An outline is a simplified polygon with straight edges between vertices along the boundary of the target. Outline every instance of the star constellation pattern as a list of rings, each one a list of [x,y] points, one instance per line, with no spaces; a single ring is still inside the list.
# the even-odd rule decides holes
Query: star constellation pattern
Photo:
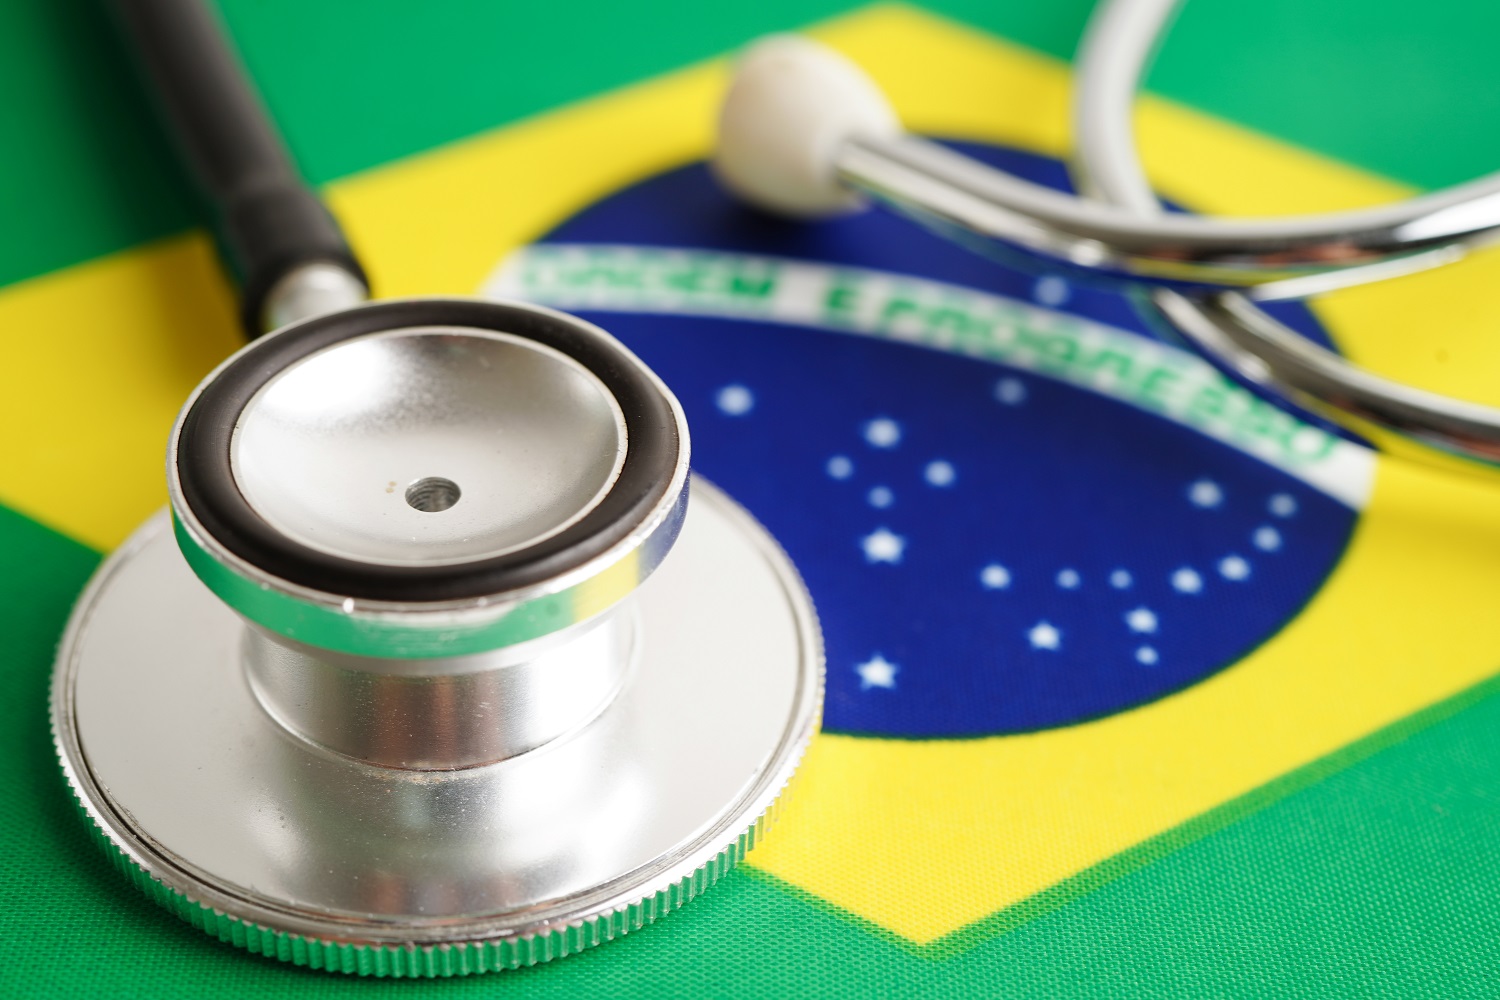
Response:
[[[900,564],[907,539],[883,526],[859,540],[867,563]],[[897,689],[896,676],[900,668],[879,652],[853,666],[864,690],[875,687],[893,691]],[[1224,489],[1215,479],[1203,477],[1188,483],[1182,493],[1187,504],[1205,512],[1220,508],[1226,501]],[[889,417],[880,417],[865,424],[864,438],[871,447],[893,450],[901,440],[901,426]],[[1034,650],[1056,651],[1062,648],[1065,633],[1056,625],[1044,618],[1025,630],[1025,641]],[[1157,633],[1161,621],[1155,611],[1142,604],[1125,612],[1120,618],[1129,632],[1146,638]],[[1173,571],[1168,583],[1179,595],[1198,595],[1204,591],[1205,579],[1195,568],[1184,566]],[[977,576],[979,586],[988,590],[1009,590],[1014,580],[1007,566],[992,561],[981,568]],[[1228,553],[1216,562],[1217,572],[1227,582],[1242,582],[1251,578],[1251,563],[1236,553]],[[950,487],[958,480],[956,468],[947,460],[933,460],[925,464],[922,478],[928,486]],[[1281,549],[1281,533],[1271,524],[1261,524],[1250,534],[1253,546],[1267,553]],[[1266,517],[1291,518],[1298,506],[1289,494],[1277,492],[1266,499]],[[825,468],[831,478],[846,482],[854,477],[858,467],[847,454],[832,455]],[[1073,591],[1084,586],[1080,571],[1070,566],[1059,569],[1052,580],[1059,589]],[[1131,658],[1141,666],[1156,667],[1162,655],[1147,641],[1132,652]],[[1117,568],[1108,573],[1107,584],[1117,590],[1132,590],[1135,578],[1127,568]],[[870,506],[884,510],[894,504],[894,494],[885,486],[873,488],[869,498]],[[1017,406],[1025,400],[1024,382],[1015,377],[1006,377],[1007,393]]]

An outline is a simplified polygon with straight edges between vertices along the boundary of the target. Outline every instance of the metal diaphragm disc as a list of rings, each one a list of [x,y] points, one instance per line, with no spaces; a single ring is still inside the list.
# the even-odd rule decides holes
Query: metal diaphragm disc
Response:
[[[165,513],[152,519],[104,565],[74,612],[53,679],[53,720],[63,770],[101,835],[143,875],[136,880],[166,905],[224,939],[303,964],[387,975],[440,975],[532,964],[609,939],[647,922],[705,888],[752,845],[817,726],[822,694],[822,646],[814,611],[793,567],[765,531],[722,493],[698,479],[678,545],[619,612],[632,618],[637,648],[623,691],[595,720],[541,748],[492,765],[452,771],[408,771],[367,765],[303,743],[271,720],[249,690],[239,656],[245,625],[197,580],[177,550]]]
[[[556,534],[594,508],[616,479],[625,458],[626,426],[618,403],[605,385],[582,364],[553,348],[500,331],[436,326],[390,330],[345,340],[299,360],[261,386],[238,413],[230,447],[235,485],[258,516],[303,545],[345,558],[397,565],[465,562],[516,550]]]

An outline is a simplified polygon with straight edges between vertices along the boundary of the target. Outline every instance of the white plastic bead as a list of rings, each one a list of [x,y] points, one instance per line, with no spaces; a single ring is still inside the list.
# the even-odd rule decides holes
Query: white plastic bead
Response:
[[[886,137],[900,133],[900,122],[881,91],[858,66],[832,49],[797,35],[772,35],[753,44],[742,54],[721,110],[714,168],[721,181],[738,196],[762,209],[799,218],[844,214],[862,206],[861,198],[837,182],[833,160],[841,143],[852,136]]]

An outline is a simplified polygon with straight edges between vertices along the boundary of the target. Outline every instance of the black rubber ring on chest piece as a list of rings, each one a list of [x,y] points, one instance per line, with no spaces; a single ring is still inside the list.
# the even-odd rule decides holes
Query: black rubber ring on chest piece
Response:
[[[274,577],[329,594],[380,601],[423,602],[477,598],[538,584],[576,568],[611,548],[640,526],[662,499],[671,482],[683,444],[671,403],[644,368],[615,342],[579,320],[505,303],[462,298],[377,302],[305,321],[296,327],[254,343],[205,387],[183,420],[176,455],[182,497],[205,531],[231,552]],[[603,383],[624,413],[628,448],[618,478],[598,505],[562,532],[514,552],[467,563],[436,566],[397,566],[351,560],[300,544],[274,528],[254,511],[235,484],[231,464],[231,443],[238,418],[258,390],[301,359],[332,345],[367,334],[413,327],[467,327],[513,334],[553,348],[583,365]]]

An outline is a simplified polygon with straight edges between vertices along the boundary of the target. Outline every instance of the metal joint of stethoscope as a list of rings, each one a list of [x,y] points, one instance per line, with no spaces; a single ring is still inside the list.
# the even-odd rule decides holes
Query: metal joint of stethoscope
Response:
[[[1074,171],[1083,194],[1073,195],[1019,178],[904,131],[882,93],[860,70],[837,53],[802,38],[786,36],[765,39],[742,56],[722,111],[715,167],[726,184],[747,200],[774,213],[807,218],[842,213],[873,200],[981,253],[1034,269],[1054,270],[1131,289],[1156,325],[1187,342],[1223,371],[1374,438],[1381,446],[1424,460],[1490,470],[1500,459],[1500,409],[1407,386],[1359,368],[1275,319],[1257,303],[1312,295],[1447,264],[1500,234],[1500,174],[1388,206],[1296,218],[1226,219],[1165,212],[1141,171],[1131,127],[1132,102],[1152,53],[1180,0],[1104,0],[1091,19],[1076,62]]]
[[[59,652],[51,706],[62,768],[91,823],[141,887],[193,923],[254,950],[318,967],[396,975],[450,974],[533,964],[625,934],[702,892],[758,840],[821,718],[822,640],[812,605],[791,563],[753,518],[701,478],[689,484],[689,432],[681,406],[652,371],[606,331],[563,312],[517,302],[455,298],[367,301],[369,283],[330,215],[301,181],[206,7],[194,0],[118,0],[115,6],[194,174],[216,210],[222,252],[240,279],[244,323],[254,339],[205,378],[179,414],[168,448],[169,511],[149,520],[99,571],[78,604]]]

